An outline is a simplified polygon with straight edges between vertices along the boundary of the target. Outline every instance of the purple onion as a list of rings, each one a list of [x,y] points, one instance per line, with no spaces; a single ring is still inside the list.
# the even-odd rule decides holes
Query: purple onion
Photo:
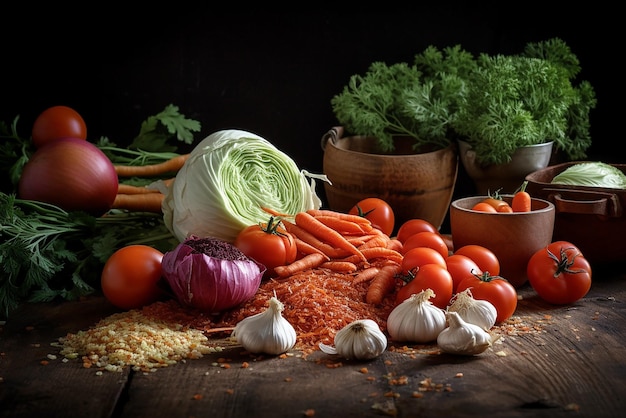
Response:
[[[234,307],[252,298],[259,288],[263,275],[266,270],[265,266],[248,257],[232,244],[216,238],[200,238],[196,236],[190,236],[173,250],[165,253],[162,260],[162,267],[163,275],[177,299],[182,305],[198,309],[206,312],[217,313]]]

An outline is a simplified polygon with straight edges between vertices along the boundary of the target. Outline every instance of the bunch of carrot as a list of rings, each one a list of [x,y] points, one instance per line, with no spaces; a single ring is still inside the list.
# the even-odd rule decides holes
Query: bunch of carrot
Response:
[[[132,211],[162,213],[161,206],[165,196],[158,190],[145,187],[131,185],[124,183],[120,183],[118,187],[118,191],[112,207],[114,209],[122,209]],[[171,174],[175,174],[182,167],[189,157],[189,154],[182,154],[158,164],[144,165],[115,165],[115,170],[119,178],[129,178],[133,177],[144,178],[157,178]],[[172,182],[173,178],[164,180],[166,185]]]
[[[300,257],[291,264],[274,268],[276,273],[282,279],[310,269],[320,268],[351,275],[354,284],[369,282],[366,298],[366,302],[372,304],[380,304],[386,295],[393,291],[398,283],[397,277],[401,272],[402,255],[401,253],[402,243],[396,239],[388,236],[373,226],[367,218],[329,210],[310,210],[292,215],[287,215],[265,208],[271,215],[280,217],[284,227],[292,236],[297,246]]]

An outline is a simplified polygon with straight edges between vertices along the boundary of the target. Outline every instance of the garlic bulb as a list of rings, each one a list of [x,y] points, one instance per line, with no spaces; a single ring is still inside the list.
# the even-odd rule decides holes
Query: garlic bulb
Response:
[[[354,320],[336,333],[334,340],[335,347],[320,343],[319,346],[322,351],[327,354],[336,354],[348,359],[366,360],[375,358],[379,356],[386,350],[387,344],[387,338],[376,322],[370,319]]]
[[[284,305],[274,296],[269,301],[269,308],[265,311],[246,318],[238,322],[230,336],[234,338],[248,351],[252,353],[264,353],[274,355],[280,354],[290,349],[295,345],[297,336],[294,328],[282,315]]]
[[[485,351],[491,344],[491,335],[481,327],[477,325],[465,322],[457,312],[452,311],[447,313],[449,327],[443,330],[437,338],[437,343],[442,351],[450,354],[469,355],[479,354]]]
[[[387,330],[393,341],[409,341],[419,343],[427,343],[435,340],[441,331],[445,329],[446,325],[446,318],[444,310],[432,304],[429,299],[434,295],[433,290],[429,288],[412,295],[394,308],[388,316],[387,325]]]
[[[479,326],[485,330],[491,329],[495,324],[497,316],[497,311],[495,307],[491,302],[484,300],[474,299],[470,287],[461,292],[457,293],[451,305],[447,308],[448,312],[453,311],[458,313],[465,321]]]

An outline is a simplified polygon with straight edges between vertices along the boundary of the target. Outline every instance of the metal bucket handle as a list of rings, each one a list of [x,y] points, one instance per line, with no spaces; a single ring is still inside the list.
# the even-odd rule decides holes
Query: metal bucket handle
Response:
[[[604,192],[585,191],[554,189],[548,188],[544,190],[549,193],[548,198],[555,206],[557,213],[587,214],[613,218],[618,218],[622,216],[622,209],[618,195]]]
[[[321,140],[321,144],[322,150],[325,150],[328,141],[330,141],[334,144],[342,137],[344,132],[344,128],[341,126],[337,126],[332,128],[324,134]]]

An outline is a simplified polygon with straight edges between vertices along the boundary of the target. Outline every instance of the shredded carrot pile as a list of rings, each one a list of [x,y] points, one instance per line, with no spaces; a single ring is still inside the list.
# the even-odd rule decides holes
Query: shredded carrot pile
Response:
[[[283,317],[289,321],[295,329],[297,334],[296,348],[306,352],[317,348],[320,342],[333,345],[335,333],[351,322],[358,319],[371,319],[378,323],[382,330],[386,331],[386,319],[393,308],[395,293],[390,294],[380,305],[372,305],[364,302],[368,287],[368,283],[353,284],[354,274],[344,274],[318,268],[299,273],[284,279],[272,279],[262,283],[254,298],[247,302],[239,308],[226,312],[216,325],[220,327],[234,326],[238,322],[248,316],[262,312],[268,308],[268,300],[275,295],[284,304]]]

